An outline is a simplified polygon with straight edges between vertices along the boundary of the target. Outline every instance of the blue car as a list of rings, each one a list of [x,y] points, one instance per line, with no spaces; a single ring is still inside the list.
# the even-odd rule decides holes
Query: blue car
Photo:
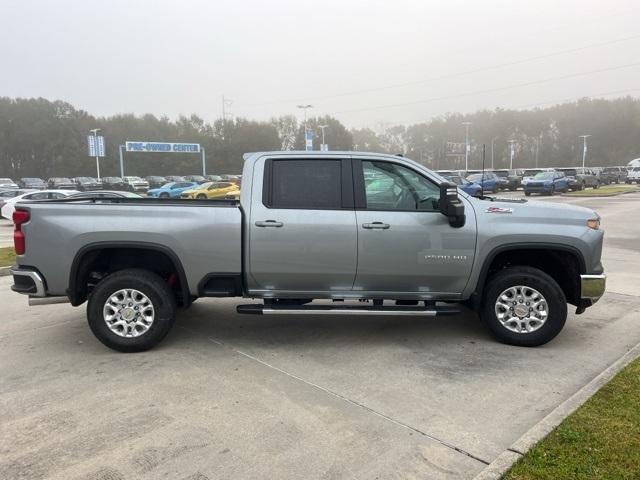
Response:
[[[555,171],[544,171],[536,174],[532,177],[524,178],[522,183],[526,197],[529,196],[533,193],[538,193],[548,195],[552,195],[557,192],[566,193],[569,189],[569,179],[563,172]]]
[[[180,196],[183,191],[197,187],[199,184],[196,182],[188,182],[172,182],[164,184],[162,187],[148,190],[147,195],[148,197],[157,198],[180,198]]]
[[[499,188],[498,178],[496,174],[489,172],[482,173],[478,173],[472,174],[467,176],[466,179],[471,182],[480,185],[483,189],[483,191],[489,191],[493,193],[497,193]]]
[[[470,195],[475,197],[479,197],[483,195],[483,190],[481,186],[477,183],[471,182],[458,175],[444,175],[443,177],[448,180],[457,185],[459,189]]]

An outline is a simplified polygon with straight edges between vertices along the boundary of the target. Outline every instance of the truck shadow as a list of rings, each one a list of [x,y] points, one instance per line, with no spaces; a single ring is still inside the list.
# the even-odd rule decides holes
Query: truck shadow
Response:
[[[319,346],[357,345],[361,347],[394,344],[428,344],[457,343],[472,341],[484,342],[492,340],[479,318],[474,312],[463,308],[462,313],[458,315],[437,317],[389,316],[357,316],[339,315],[323,316],[305,315],[301,316],[281,315],[243,315],[235,313],[235,302],[198,301],[190,309],[179,314],[176,325],[205,337],[234,345],[240,344],[248,348],[257,347],[294,345]]]

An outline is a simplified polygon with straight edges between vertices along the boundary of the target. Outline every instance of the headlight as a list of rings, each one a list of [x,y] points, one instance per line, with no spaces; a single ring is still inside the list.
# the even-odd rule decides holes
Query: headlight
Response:
[[[600,217],[598,216],[595,218],[588,219],[586,223],[588,228],[596,230],[599,230],[600,226]]]

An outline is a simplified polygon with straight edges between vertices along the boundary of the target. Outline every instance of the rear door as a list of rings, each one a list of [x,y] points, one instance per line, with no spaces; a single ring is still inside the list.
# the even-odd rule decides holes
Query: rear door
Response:
[[[354,290],[372,292],[420,293],[420,298],[428,298],[433,292],[459,294],[464,290],[473,264],[476,236],[475,216],[469,203],[464,200],[467,213],[465,226],[458,228],[451,227],[447,218],[438,211],[439,186],[421,173],[405,165],[387,160],[354,160],[355,195],[358,230],[358,268]]]
[[[248,277],[250,291],[272,292],[281,297],[287,293],[318,293],[351,291],[355,277],[357,257],[357,235],[353,196],[353,185],[350,159],[331,156],[324,158],[264,157],[256,162],[253,175],[251,209],[248,221],[249,236],[248,241],[249,254]]]

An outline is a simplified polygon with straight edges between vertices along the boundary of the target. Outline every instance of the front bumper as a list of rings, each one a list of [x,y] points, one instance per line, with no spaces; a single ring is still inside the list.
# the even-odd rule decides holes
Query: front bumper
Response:
[[[581,280],[581,299],[591,303],[592,304],[596,303],[604,294],[606,285],[606,275],[604,274],[595,275],[589,274],[584,274],[580,276]]]

